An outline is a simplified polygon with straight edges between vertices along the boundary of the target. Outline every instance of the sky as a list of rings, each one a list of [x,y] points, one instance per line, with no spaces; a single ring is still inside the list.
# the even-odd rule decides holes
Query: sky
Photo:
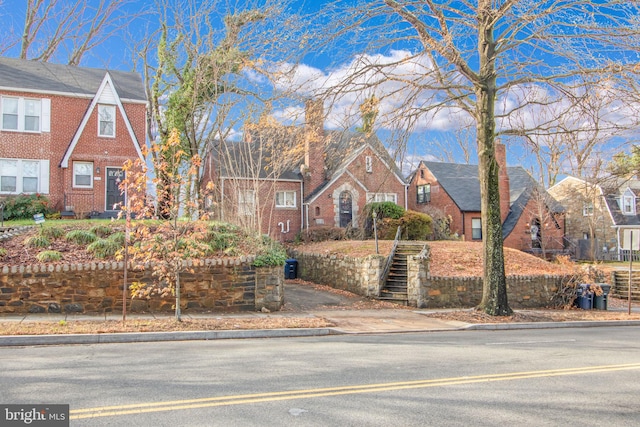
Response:
[[[359,105],[372,94],[380,100],[376,131],[392,152],[402,143],[403,170],[407,172],[421,159],[476,163],[474,121],[454,102],[445,102],[436,80],[426,76],[433,71],[437,63],[428,53],[421,54],[420,45],[412,28],[391,15],[376,16],[378,2],[371,2],[366,16],[351,15],[363,18],[363,25],[349,28],[349,20],[339,14],[341,9],[368,2],[356,0],[343,0],[333,3],[326,0],[293,0],[286,11],[287,17],[294,13],[299,15],[293,23],[284,19],[265,30],[272,35],[271,45],[281,48],[276,56],[266,56],[262,68],[281,71],[284,75],[273,86],[257,73],[246,71],[244,77],[250,86],[269,87],[268,91],[289,91],[294,95],[274,104],[271,114],[284,123],[300,123],[303,119],[303,99],[327,94],[328,88],[341,85],[342,93],[329,92],[330,99],[324,104],[328,114],[325,124],[327,129],[353,128],[360,125]],[[496,107],[498,113],[509,113],[508,118],[497,121],[497,130],[535,126],[585,128],[589,122],[586,115],[571,106],[571,102],[548,86],[525,82],[521,82],[500,93]],[[119,29],[84,58],[81,66],[140,71],[140,64],[135,59],[134,44],[141,41],[158,26],[152,0],[131,1],[113,13],[128,24],[126,31]],[[540,54],[540,46],[530,41],[513,50],[502,60],[515,76],[552,73],[560,57],[552,52]],[[593,86],[594,96],[598,101],[598,119],[602,129],[612,128],[611,123],[625,124],[638,114],[637,106],[615,99],[606,86]],[[0,24],[4,43],[20,34],[24,21],[24,1],[0,0]],[[509,165],[522,165],[535,171],[537,163],[522,139],[506,138]],[[470,48],[467,63],[476,67],[475,42],[460,25],[456,30],[456,45],[462,49]],[[610,155],[625,148],[625,144],[636,137],[611,137],[597,147],[599,155]],[[524,39],[543,29],[552,32],[572,31],[570,27],[547,28],[524,24],[514,37]],[[457,70],[444,67],[449,83],[460,84],[459,93],[465,95],[464,76]],[[623,49],[609,52],[612,61],[626,62],[629,53]],[[588,13],[562,16],[568,22],[588,23]],[[210,16],[211,26],[220,28],[223,13]],[[447,16],[451,24],[466,11],[460,8]],[[307,46],[306,54],[301,56],[287,55],[303,45]],[[429,26],[435,22],[435,16],[424,14],[420,18]],[[551,142],[539,137],[536,141],[543,150]],[[18,56],[17,46],[3,52],[7,56]],[[509,63],[518,55],[522,56],[517,69]],[[63,50],[54,61],[63,62],[68,53]],[[577,138],[588,139],[590,135],[585,129]],[[61,0],[60,7],[68,7],[73,1]],[[232,6],[244,6],[245,0],[235,0]],[[55,19],[48,23],[48,30],[55,28]],[[342,35],[329,39],[324,37],[337,32]],[[239,135],[242,130],[235,127],[232,133]],[[566,169],[573,159],[564,159]],[[100,0],[87,0],[91,6]],[[373,66],[385,72],[372,72]],[[589,49],[598,50],[594,41]],[[624,9],[613,12],[622,16]],[[559,115],[564,117],[563,123],[558,122]],[[85,20],[92,15],[88,10]],[[522,1],[522,7],[531,2]],[[554,47],[552,43],[541,47]]]

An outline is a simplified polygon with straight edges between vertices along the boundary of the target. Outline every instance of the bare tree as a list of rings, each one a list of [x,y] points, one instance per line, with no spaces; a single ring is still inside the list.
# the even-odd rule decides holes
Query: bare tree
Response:
[[[267,79],[269,71],[263,66],[275,43],[270,41],[265,26],[274,25],[274,20],[280,18],[281,7],[274,2],[249,2],[236,9],[223,0],[209,0],[205,1],[187,0],[176,2],[166,0],[158,3],[158,13],[161,18],[161,27],[154,39],[158,40],[157,44],[152,43],[142,46],[141,53],[150,104],[148,119],[148,139],[165,141],[171,129],[176,128],[180,134],[184,149],[188,157],[199,156],[204,159],[219,141],[226,141],[233,131],[252,118],[251,113],[260,109],[251,106],[261,104],[269,95],[264,93],[262,79]],[[197,177],[189,185],[188,199],[195,199],[198,209],[202,209],[202,170],[198,170]],[[211,21],[219,16],[219,23]]]
[[[613,61],[621,68],[632,73],[639,42],[637,18],[640,8],[636,2],[613,0],[602,4],[584,0],[553,1],[521,0],[480,0],[473,2],[450,0],[371,0],[345,10],[337,2],[328,9],[335,26],[328,32],[342,42],[349,40],[358,49],[388,54],[362,54],[352,59],[339,82],[324,92],[333,99],[373,88],[382,105],[380,119],[389,123],[389,128],[411,131],[447,112],[465,115],[475,123],[481,192],[482,222],[484,253],[484,290],[480,308],[491,315],[506,315],[512,313],[507,301],[498,179],[498,167],[495,154],[496,137],[502,135],[525,136],[531,128],[512,129],[509,118],[525,113],[535,116],[538,106],[555,102],[573,92],[587,76],[607,76],[612,92],[619,88],[610,66]],[[320,75],[321,87],[331,82]]]
[[[134,13],[130,6],[136,3],[130,0],[74,0],[70,1],[54,0],[26,0],[24,8],[24,24],[20,30],[4,28],[8,33],[0,49],[0,53],[5,54],[12,48],[19,46],[18,58],[29,59],[47,62],[52,60],[65,61],[70,65],[79,65],[87,54],[113,37],[124,34],[132,22],[146,12],[138,7]]]

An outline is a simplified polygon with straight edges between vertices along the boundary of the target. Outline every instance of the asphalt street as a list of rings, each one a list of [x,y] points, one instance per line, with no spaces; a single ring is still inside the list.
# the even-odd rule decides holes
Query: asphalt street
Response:
[[[27,402],[70,403],[73,426],[303,426],[546,425],[591,425],[632,426],[640,423],[637,399],[640,394],[640,344],[637,327],[588,328],[353,335],[289,338],[0,348],[0,401],[4,403]]]

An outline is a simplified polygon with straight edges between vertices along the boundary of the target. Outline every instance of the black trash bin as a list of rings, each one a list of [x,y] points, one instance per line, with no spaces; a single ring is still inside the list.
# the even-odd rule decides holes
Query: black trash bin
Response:
[[[296,279],[297,277],[297,267],[298,263],[296,259],[287,259],[285,262],[285,269],[284,273],[285,275],[285,279]]]
[[[602,290],[602,295],[594,295],[593,302],[593,308],[600,310],[607,310],[608,302],[608,295],[611,289],[611,285],[603,284],[598,284]]]
[[[577,290],[577,297],[576,302],[577,302],[576,306],[582,309],[589,310],[593,308],[593,293],[589,288],[589,284],[579,284]]]

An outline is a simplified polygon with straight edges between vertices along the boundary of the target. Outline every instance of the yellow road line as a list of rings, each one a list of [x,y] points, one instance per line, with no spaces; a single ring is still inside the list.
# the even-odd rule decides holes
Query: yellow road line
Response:
[[[477,383],[572,375],[640,369],[640,363],[629,364],[611,365],[534,371],[459,377],[427,380],[420,380],[374,384],[311,389],[236,395],[195,399],[144,403],[70,410],[70,419],[77,419],[135,414],[234,405],[273,401],[300,399],[388,391]]]

